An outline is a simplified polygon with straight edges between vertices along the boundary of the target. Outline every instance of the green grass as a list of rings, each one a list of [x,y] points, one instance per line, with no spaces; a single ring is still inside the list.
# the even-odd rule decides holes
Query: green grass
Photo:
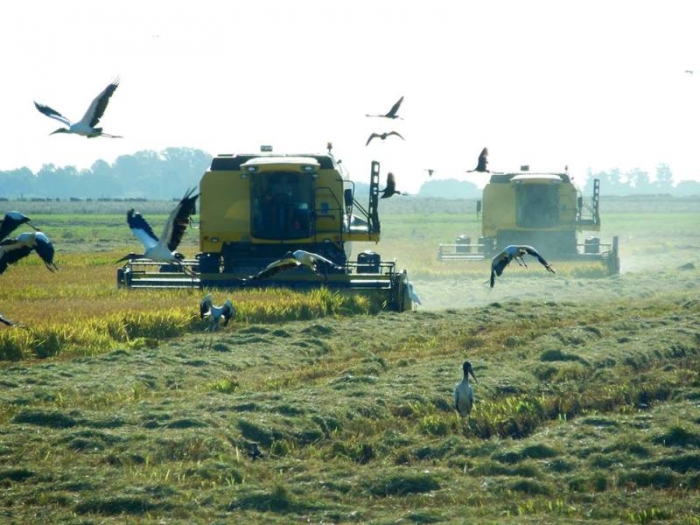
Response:
[[[53,333],[45,342],[33,340],[0,364],[0,523],[396,523],[570,523],[575,522],[700,524],[700,337],[697,269],[675,270],[692,251],[682,248],[683,235],[690,245],[697,234],[683,218],[684,229],[666,236],[673,248],[658,261],[640,249],[636,269],[615,279],[592,279],[571,274],[557,279],[513,269],[490,291],[481,267],[452,265],[444,275],[432,259],[408,274],[424,274],[420,289],[430,300],[446,294],[447,308],[426,307],[409,313],[380,312],[328,293],[232,294],[240,310],[232,324],[212,336],[202,332],[196,308],[201,292],[115,290],[113,277],[115,248],[94,254],[77,249],[59,253],[60,276],[28,260],[0,275],[2,313],[18,320],[27,311],[30,330],[0,328],[0,341]],[[464,359],[471,360],[478,378],[475,407],[470,417],[461,420],[453,409],[453,391]],[[411,257],[415,251],[407,220],[395,225],[387,217],[380,253]],[[653,213],[627,229],[648,249],[653,239],[642,234],[655,218]],[[82,332],[66,334],[72,319],[81,319]],[[255,461],[248,455],[254,441],[265,456]],[[49,320],[42,310],[48,304],[60,304]],[[86,336],[106,338],[93,347]]]

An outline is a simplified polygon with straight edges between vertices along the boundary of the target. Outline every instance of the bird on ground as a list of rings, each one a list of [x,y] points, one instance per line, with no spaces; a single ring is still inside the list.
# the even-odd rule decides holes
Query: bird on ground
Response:
[[[395,131],[390,131],[392,132],[387,132],[379,134],[377,133],[372,133],[369,137],[366,143],[366,145],[370,145],[368,144],[375,138],[381,138],[379,139],[384,140],[388,137],[393,135],[397,136],[403,140],[405,140],[404,137],[397,132]]]
[[[432,177],[434,170],[435,169],[426,169],[423,171],[427,171],[429,176]]]
[[[344,270],[343,266],[337,265],[332,261],[320,255],[302,250],[297,250],[293,252],[287,252],[283,258],[271,263],[259,273],[249,278],[251,280],[258,280],[267,278],[281,272],[291,270],[303,266],[308,268],[318,275],[326,278],[328,269],[340,271]]]
[[[121,136],[107,134],[103,132],[102,128],[96,127],[102,117],[110,99],[119,84],[118,78],[112,82],[93,100],[88,109],[80,121],[74,123],[60,113],[48,106],[34,102],[37,110],[46,116],[59,121],[69,127],[66,128],[59,128],[50,134],[65,133],[80,135],[89,138],[98,137],[121,138]]]
[[[127,222],[134,235],[143,243],[145,250],[144,254],[129,253],[116,262],[138,259],[149,259],[155,262],[182,264],[183,255],[175,251],[179,245],[186,229],[190,222],[190,216],[195,213],[195,203],[199,194],[192,195],[195,188],[191,188],[184,196],[170,214],[165,224],[160,239],[156,236],[150,226],[140,213],[135,212],[133,208],[127,212]]]
[[[488,150],[485,146],[481,152],[478,159],[478,163],[476,168],[472,170],[468,170],[467,172],[480,172],[489,173],[489,170],[487,169],[488,161]]]
[[[4,324],[8,326],[17,326],[16,323],[6,318],[1,314],[0,315],[0,323]]]
[[[461,417],[465,417],[469,415],[472,409],[474,402],[474,394],[473,389],[469,382],[469,375],[471,375],[476,383],[478,383],[477,379],[473,371],[471,363],[468,361],[464,361],[462,366],[463,372],[463,378],[461,382],[457,384],[454,392],[455,398],[455,407]]]
[[[409,295],[412,301],[413,302],[419,305],[422,305],[420,298],[414,289],[413,283],[409,281],[408,283],[407,281],[407,287]]]
[[[255,460],[264,458],[264,455],[259,448],[258,444],[253,442],[249,444],[248,456],[252,459],[250,460]]]
[[[396,190],[396,183],[394,174],[390,171],[387,175],[387,179],[386,186],[383,190],[380,190],[382,194],[380,198],[384,199],[385,198],[389,198],[395,194],[402,194],[401,192]]]
[[[523,255],[528,254],[534,257],[551,273],[557,273],[552,267],[538,252],[535,248],[525,245],[509,245],[500,253],[493,257],[491,267],[490,286],[494,287],[496,276],[500,276],[505,268],[513,259],[521,266],[528,267],[522,258]]]
[[[394,104],[389,112],[385,114],[366,114],[367,117],[378,117],[394,119],[398,118],[403,119],[397,115],[397,113],[403,101],[404,97],[403,96]]]
[[[28,222],[32,219],[19,212],[15,211],[11,211],[6,213],[2,221],[0,221],[0,240],[4,239],[22,224],[26,224],[38,232],[38,229]]]
[[[213,305],[213,299],[211,294],[206,294],[200,303],[200,319],[209,318],[209,323],[208,330],[212,332],[218,329],[220,320],[223,318],[223,326],[227,326],[228,322],[236,313],[230,298],[225,301],[223,305],[217,306]]]
[[[7,239],[0,241],[0,274],[4,273],[10,263],[12,264],[27,256],[33,251],[37,253],[44,263],[47,269],[53,272],[59,269],[53,261],[55,250],[49,238],[43,233],[39,231],[22,233],[14,239]]]

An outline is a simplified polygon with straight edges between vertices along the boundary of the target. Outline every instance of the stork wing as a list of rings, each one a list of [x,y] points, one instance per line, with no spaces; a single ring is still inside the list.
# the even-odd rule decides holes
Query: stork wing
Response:
[[[488,150],[485,146],[480,154],[478,160],[478,164],[476,170],[477,171],[484,171],[487,169],[488,161]]]
[[[16,239],[0,241],[0,274],[2,274],[7,268],[9,264],[13,264],[30,254],[33,249],[33,247],[27,245],[19,242]]]
[[[395,135],[404,140],[406,139],[396,131],[392,131],[387,133],[387,136],[394,135]]]
[[[2,323],[8,326],[13,326],[16,324],[6,318],[1,314],[0,315],[0,323]]]
[[[492,259],[491,271],[490,282],[490,286],[493,287],[495,283],[495,275],[500,276],[505,268],[511,261],[511,256],[505,251],[499,254]]]
[[[251,279],[255,280],[267,278],[272,276],[280,272],[290,270],[298,267],[300,264],[296,259],[290,258],[285,258],[271,263],[264,269],[256,275],[251,277]]]
[[[377,137],[381,137],[382,136],[376,133],[372,133],[369,137],[366,143],[367,146],[370,142],[371,142],[373,138]]]
[[[35,245],[34,247],[37,253],[50,271],[54,271],[58,269],[53,261],[55,250],[49,238],[43,232],[36,232],[34,235],[35,241]]]
[[[235,310],[230,300],[227,300],[223,306],[222,316],[224,317],[224,326],[228,326],[227,325],[230,319],[234,316],[235,312]]]
[[[81,120],[82,123],[93,128],[97,125],[101,117],[102,117],[107,106],[110,98],[120,83],[118,77],[104,89],[92,102],[85,114]]]
[[[404,98],[403,95],[393,106],[389,112],[387,113],[386,117],[393,118],[395,118],[398,111]]]
[[[37,110],[46,116],[57,120],[66,125],[70,127],[71,125],[70,120],[65,117],[61,114],[48,106],[40,104],[35,101],[34,103]]]
[[[534,257],[549,271],[556,273],[552,267],[549,264],[539,253],[536,249],[530,246],[522,246],[525,252]]]
[[[204,297],[200,303],[200,319],[202,319],[206,316],[211,314],[211,297],[209,294]]]
[[[150,226],[140,213],[134,211],[134,209],[132,209],[127,212],[127,222],[134,235],[140,240],[147,249],[151,248],[158,244],[158,239],[155,235]]]
[[[30,219],[22,214],[18,212],[10,212],[5,214],[4,219],[0,223],[0,240],[4,239],[20,225],[29,221]]]
[[[179,245],[190,221],[190,217],[195,211],[195,202],[199,195],[191,196],[196,188],[191,188],[185,195],[171,213],[164,227],[163,233],[161,238],[165,240],[168,248],[172,253]]]
[[[313,253],[309,252],[305,252],[311,259],[317,263],[321,263],[326,265],[332,268],[338,269],[342,269],[343,267],[324,257],[318,254]],[[302,250],[297,250],[300,251]]]

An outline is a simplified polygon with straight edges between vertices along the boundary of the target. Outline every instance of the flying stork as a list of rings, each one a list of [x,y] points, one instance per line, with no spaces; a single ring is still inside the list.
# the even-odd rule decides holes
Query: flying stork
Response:
[[[464,361],[462,366],[463,372],[463,378],[461,382],[457,384],[454,394],[455,396],[455,407],[461,417],[465,417],[469,415],[472,409],[474,401],[474,394],[473,389],[469,382],[469,375],[471,375],[476,383],[478,383],[476,376],[474,374],[471,363],[468,361]]]
[[[433,173],[436,170],[432,169],[426,169],[423,171],[427,171],[429,176],[432,177]]]
[[[69,127],[67,128],[60,128],[51,133],[51,135],[58,133],[67,133],[80,135],[89,138],[97,137],[122,138],[121,136],[107,134],[102,131],[102,128],[96,127],[102,117],[110,99],[119,84],[118,78],[112,82],[93,100],[85,114],[80,121],[73,123],[67,118],[55,110],[48,106],[34,102],[37,110],[46,116],[59,121]]]
[[[235,315],[235,310],[230,298],[225,301],[223,305],[219,306],[213,305],[213,300],[211,294],[206,294],[200,303],[200,319],[209,318],[209,325],[208,330],[212,332],[217,330],[221,319],[224,319],[223,325],[226,326],[231,318]]]
[[[15,211],[11,211],[6,213],[2,221],[0,221],[0,240],[4,239],[22,224],[26,224],[38,232],[38,229],[28,222],[32,219],[19,212]]]
[[[397,136],[403,140],[405,140],[404,137],[397,132],[395,131],[390,131],[392,132],[387,132],[379,134],[377,133],[372,133],[369,137],[366,143],[366,145],[370,145],[368,144],[375,138],[380,138],[381,140],[385,140],[388,136],[392,136],[393,135]]]
[[[389,112],[385,114],[366,114],[367,117],[380,117],[394,119],[398,118],[404,120],[397,115],[399,109],[403,101],[404,97],[402,95],[401,98],[394,104]]]
[[[489,170],[487,169],[488,161],[488,150],[485,146],[481,152],[478,159],[478,163],[476,167],[472,170],[467,170],[468,173],[477,171],[475,172],[489,173]]]
[[[170,214],[164,226],[160,239],[156,236],[148,223],[139,212],[135,212],[133,208],[127,212],[127,222],[134,235],[143,243],[145,250],[144,254],[129,253],[116,262],[138,259],[149,259],[156,262],[179,264],[182,268],[183,255],[175,251],[179,245],[190,221],[190,217],[195,211],[195,202],[200,194],[192,195],[195,189],[191,187]]]
[[[287,252],[283,258],[273,262],[257,274],[248,278],[251,280],[258,280],[270,277],[280,272],[294,269],[304,265],[318,275],[326,278],[326,273],[328,269],[332,269],[340,271],[345,269],[341,266],[336,264],[332,261],[320,255],[302,250],[297,250],[293,252]],[[323,267],[323,273],[320,271]]]
[[[490,286],[494,287],[496,276],[500,276],[505,268],[513,259],[521,266],[528,267],[522,258],[523,255],[528,254],[534,257],[551,273],[557,273],[551,266],[533,247],[525,245],[509,245],[500,253],[493,257],[491,267]]]
[[[401,192],[396,190],[396,184],[395,177],[393,172],[388,172],[387,177],[386,187],[382,190],[380,190],[382,194],[380,198],[384,199],[385,198],[389,198],[395,194],[402,194]]]
[[[55,250],[50,240],[42,231],[21,233],[16,239],[7,239],[0,241],[0,274],[4,273],[10,263],[12,264],[27,256],[33,251],[37,253],[44,263],[47,269],[53,272],[59,269],[53,261]]]

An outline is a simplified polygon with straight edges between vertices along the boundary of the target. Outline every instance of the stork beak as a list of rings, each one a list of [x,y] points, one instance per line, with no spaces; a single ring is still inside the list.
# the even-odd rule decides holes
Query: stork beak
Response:
[[[59,133],[65,132],[65,129],[63,128],[59,128],[48,135],[51,135]]]
[[[469,372],[473,379],[474,379],[475,383],[478,383],[478,381],[473,371],[473,370],[470,369]]]
[[[140,257],[132,253],[129,254],[128,254],[116,261],[117,263],[122,262],[127,260],[131,260]]]

